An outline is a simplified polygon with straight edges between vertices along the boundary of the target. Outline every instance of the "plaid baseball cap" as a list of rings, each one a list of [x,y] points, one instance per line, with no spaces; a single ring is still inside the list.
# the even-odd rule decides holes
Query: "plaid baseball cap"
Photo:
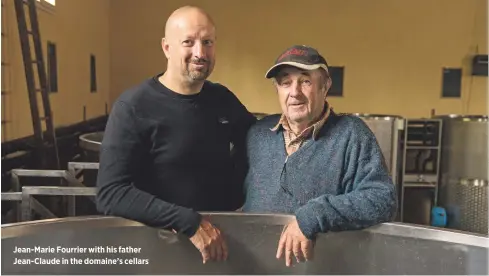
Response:
[[[308,70],[314,70],[320,68],[322,68],[328,72],[328,65],[324,57],[320,55],[318,51],[314,48],[303,45],[295,45],[285,50],[276,60],[275,63],[267,72],[265,77],[268,79],[275,77],[279,70],[279,67],[283,65],[289,65],[303,69]]]

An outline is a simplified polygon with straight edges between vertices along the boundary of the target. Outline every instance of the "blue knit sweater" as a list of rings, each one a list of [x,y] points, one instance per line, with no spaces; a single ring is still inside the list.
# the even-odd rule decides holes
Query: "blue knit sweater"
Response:
[[[295,214],[300,228],[306,237],[313,239],[317,233],[332,231],[353,230],[366,228],[392,219],[397,209],[397,197],[395,187],[388,173],[382,153],[374,135],[361,119],[348,115],[339,115],[332,113],[318,135],[317,140],[309,138],[298,151],[287,157],[285,149],[282,127],[277,131],[270,130],[278,123],[280,115],[271,115],[257,122],[250,130],[248,136],[248,153],[249,171],[245,181],[246,200],[242,211],[256,213],[278,213]]]

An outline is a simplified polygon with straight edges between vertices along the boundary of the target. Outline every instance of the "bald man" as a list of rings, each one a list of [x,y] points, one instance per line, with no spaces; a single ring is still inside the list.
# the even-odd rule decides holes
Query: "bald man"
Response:
[[[233,211],[242,206],[244,199],[242,184],[246,170],[244,147],[246,133],[256,119],[227,87],[207,80],[215,65],[216,30],[212,18],[201,9],[187,6],[174,11],[167,21],[162,46],[167,62],[166,70],[125,91],[114,103],[107,123],[101,147],[98,181],[97,209],[106,215],[119,216],[141,222],[147,225],[172,230],[187,236],[202,253],[204,261],[227,259],[227,249],[218,229],[211,224],[208,219],[201,216],[197,211]]]

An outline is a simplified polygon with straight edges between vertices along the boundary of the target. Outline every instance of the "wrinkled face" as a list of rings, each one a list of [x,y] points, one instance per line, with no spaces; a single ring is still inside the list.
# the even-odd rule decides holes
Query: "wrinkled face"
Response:
[[[323,110],[326,98],[327,92],[330,86],[330,80],[326,83],[321,74],[322,68],[310,71],[300,69],[295,67],[287,66],[282,69],[277,75],[275,79],[275,85],[277,90],[282,111],[291,123],[309,123],[318,118],[321,114]]]
[[[202,81],[208,78],[213,70],[215,62],[215,29],[211,22],[206,17],[197,15],[180,21],[176,23],[169,35],[163,41],[163,48],[168,59],[168,66],[167,70],[175,74],[179,74],[182,78],[190,83]]]

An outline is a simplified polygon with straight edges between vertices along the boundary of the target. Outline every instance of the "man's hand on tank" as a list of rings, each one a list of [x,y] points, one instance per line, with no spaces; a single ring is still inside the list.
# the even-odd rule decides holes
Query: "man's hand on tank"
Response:
[[[215,260],[219,261],[227,259],[228,255],[228,251],[227,246],[221,233],[219,229],[211,224],[209,221],[203,218],[199,227],[196,233],[189,239],[194,245],[202,254],[204,264],[208,261]]]
[[[297,262],[307,261],[312,260],[313,256],[313,241],[306,238],[300,229],[296,219],[295,219],[284,227],[283,231],[280,238],[276,257],[279,259],[285,254],[285,258],[286,266],[291,266],[293,254],[296,258]]]

